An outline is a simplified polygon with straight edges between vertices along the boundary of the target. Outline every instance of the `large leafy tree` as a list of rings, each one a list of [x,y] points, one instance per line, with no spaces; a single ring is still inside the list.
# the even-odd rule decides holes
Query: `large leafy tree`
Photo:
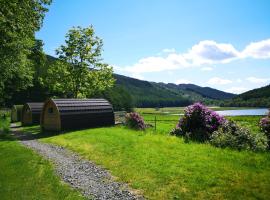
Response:
[[[114,82],[113,73],[112,69],[109,65],[102,63],[101,55],[103,43],[101,39],[95,35],[94,28],[91,26],[86,28],[78,27],[72,28],[66,35],[65,45],[61,45],[59,49],[56,51],[59,56],[59,60],[54,63],[48,70],[44,83],[48,85],[52,92],[61,93],[65,94],[70,97],[89,97],[97,95],[113,86]]]
[[[33,73],[32,62],[29,56],[33,47],[35,46],[35,32],[40,29],[47,7],[45,7],[51,3],[51,0],[0,0],[0,71],[0,103],[3,103],[10,98],[12,94],[28,87],[32,84],[32,79]]]

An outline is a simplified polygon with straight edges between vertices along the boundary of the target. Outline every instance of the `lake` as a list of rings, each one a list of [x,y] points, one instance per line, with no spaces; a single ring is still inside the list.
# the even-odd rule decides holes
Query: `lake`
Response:
[[[236,110],[231,110],[217,111],[215,111],[221,115],[226,116],[247,116],[251,115],[256,116],[263,115],[267,115],[267,114],[269,110],[266,108],[259,108],[257,109],[252,109]]]
[[[220,115],[227,116],[258,116],[267,115],[269,110],[270,109],[264,108],[259,108],[255,109],[251,109],[235,110],[231,110],[215,111],[216,112],[220,114]],[[181,116],[185,114],[180,113],[182,114],[169,114],[172,115],[176,115]],[[169,113],[168,111],[167,113]]]

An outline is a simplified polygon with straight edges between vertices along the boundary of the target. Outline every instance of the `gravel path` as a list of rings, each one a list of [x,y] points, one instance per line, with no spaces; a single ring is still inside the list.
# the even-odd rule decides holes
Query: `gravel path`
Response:
[[[113,200],[120,199],[127,200],[144,199],[144,198],[133,193],[131,191],[126,184],[115,182],[109,172],[96,165],[92,162],[83,159],[74,153],[64,148],[55,145],[42,143],[21,133],[18,129],[13,127],[12,129],[15,136],[20,139],[21,143],[27,147],[34,150],[47,159],[53,162],[55,167],[56,172],[60,175],[61,179],[69,184],[74,188],[78,189],[86,197],[92,199],[101,199],[103,200],[108,199]]]

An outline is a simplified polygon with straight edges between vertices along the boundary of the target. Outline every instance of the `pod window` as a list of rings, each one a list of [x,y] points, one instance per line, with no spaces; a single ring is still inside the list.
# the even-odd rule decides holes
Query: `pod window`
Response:
[[[51,114],[53,113],[53,108],[51,107],[48,108],[48,113]]]

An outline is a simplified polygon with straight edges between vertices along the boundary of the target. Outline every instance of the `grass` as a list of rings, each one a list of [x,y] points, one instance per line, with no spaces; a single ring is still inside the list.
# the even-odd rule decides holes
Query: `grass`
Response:
[[[8,133],[10,130],[10,112],[5,110],[0,110],[0,134],[1,132],[4,133]]]
[[[31,150],[26,148],[21,145],[7,134],[0,134],[0,162],[1,160],[0,169],[0,192],[1,200],[20,199],[45,199],[43,200],[51,199],[49,200],[68,199],[72,200],[75,199],[83,199],[83,197],[77,192],[64,183],[55,175],[51,164],[47,161],[43,159]]]
[[[170,126],[175,126],[175,122],[159,122],[158,129],[156,133],[152,128],[144,132],[130,130],[120,126],[105,128],[90,129],[71,132],[41,139],[42,142],[53,143],[65,147],[77,152],[85,158],[91,160],[104,167],[110,170],[112,174],[122,181],[129,183],[131,187],[140,191],[149,199],[267,199],[270,195],[270,153],[257,153],[244,151],[240,152],[228,149],[222,149],[216,148],[208,144],[186,143],[180,138],[167,135]],[[245,126],[250,126],[253,131],[257,131],[256,124],[259,118],[257,117],[232,117],[239,123]],[[33,132],[38,130],[37,128],[33,128]]]

